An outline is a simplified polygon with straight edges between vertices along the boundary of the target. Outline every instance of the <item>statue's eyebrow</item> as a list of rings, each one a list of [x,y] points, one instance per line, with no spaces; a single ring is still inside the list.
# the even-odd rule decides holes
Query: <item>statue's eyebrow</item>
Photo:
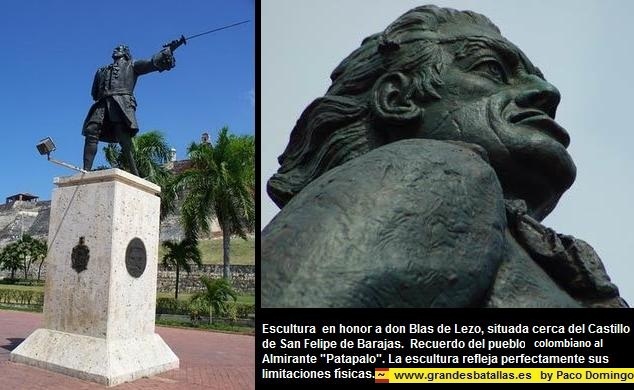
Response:
[[[456,59],[468,58],[482,50],[489,50],[494,52],[509,65],[514,66],[520,62],[520,57],[514,48],[503,41],[496,40],[485,37],[467,37],[464,41],[462,46],[456,51],[455,56]]]
[[[479,50],[491,50],[498,54],[507,64],[513,67],[521,63],[528,73],[536,75],[544,80],[544,77],[539,69],[533,65],[523,52],[516,47],[505,40],[493,39],[489,37],[466,37],[464,44],[456,53],[456,59],[467,58]]]
[[[526,56],[523,52],[519,51],[519,56],[522,63],[524,67],[527,71],[529,74],[533,74],[545,81],[545,78],[543,74],[540,69],[531,63],[531,62]]]

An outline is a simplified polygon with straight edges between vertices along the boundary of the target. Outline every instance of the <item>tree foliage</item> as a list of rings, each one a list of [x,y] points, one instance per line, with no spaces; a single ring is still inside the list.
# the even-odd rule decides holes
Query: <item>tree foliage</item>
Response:
[[[173,241],[167,241],[163,242],[163,246],[167,249],[162,259],[163,266],[173,267],[175,268],[176,274],[175,299],[178,300],[179,282],[179,276],[181,268],[190,274],[191,270],[191,266],[190,262],[195,264],[199,267],[202,266],[202,258],[201,253],[197,245],[197,241],[193,239],[187,238],[179,242]]]
[[[25,234],[17,241],[11,243],[5,247],[0,253],[0,262],[2,269],[11,270],[11,279],[15,279],[15,272],[21,269],[24,273],[24,278],[28,280],[28,275],[33,262],[40,261],[40,267],[47,253],[47,248],[46,243],[27,234]]]
[[[228,128],[224,127],[220,131],[214,144],[208,143],[192,143],[188,149],[188,156],[192,166],[180,174],[176,180],[179,187],[186,189],[181,211],[182,218],[185,229],[190,235],[197,236],[200,232],[209,233],[212,219],[216,218],[222,231],[223,239],[223,278],[231,279],[230,266],[230,243],[231,235],[238,235],[245,239],[248,232],[254,231],[255,221],[255,207],[254,203],[255,173],[254,165],[255,155],[255,145],[253,136],[238,136],[230,134]]]
[[[164,136],[160,131],[148,131],[132,138],[132,154],[137,166],[140,177],[158,185],[161,187],[161,218],[165,217],[168,213],[174,209],[176,198],[176,190],[174,186],[174,176],[165,165],[170,161],[171,149]],[[106,159],[112,168],[117,168],[128,170],[128,165],[127,161],[123,156],[120,146],[117,144],[110,144],[103,148]]]
[[[206,290],[198,293],[191,297],[191,302],[193,306],[204,304],[209,310],[209,323],[212,324],[212,316],[214,312],[218,314],[222,313],[226,310],[228,300],[233,299],[234,303],[237,299],[237,294],[233,289],[230,282],[226,278],[213,279],[206,276],[201,276],[200,280]]]
[[[0,253],[0,263],[3,270],[11,270],[11,279],[15,279],[15,272],[22,269],[23,265],[21,258],[20,249],[17,241],[11,243],[4,247]]]

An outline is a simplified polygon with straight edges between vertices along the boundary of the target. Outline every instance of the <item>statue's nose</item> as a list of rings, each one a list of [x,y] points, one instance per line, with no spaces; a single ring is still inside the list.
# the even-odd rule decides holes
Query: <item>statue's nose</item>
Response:
[[[531,80],[526,89],[517,96],[515,100],[518,106],[524,108],[532,108],[541,110],[554,119],[555,118],[556,110],[561,98],[559,90],[554,86],[548,82],[536,76],[531,76]]]

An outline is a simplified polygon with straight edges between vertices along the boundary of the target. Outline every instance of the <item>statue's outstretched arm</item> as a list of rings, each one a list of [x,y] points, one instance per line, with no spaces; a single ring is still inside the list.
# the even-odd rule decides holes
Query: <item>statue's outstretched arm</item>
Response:
[[[137,75],[140,75],[156,71],[162,72],[163,71],[172,69],[175,65],[175,58],[172,51],[168,46],[157,53],[153,55],[151,59],[147,60],[137,60],[133,62],[134,70]]]

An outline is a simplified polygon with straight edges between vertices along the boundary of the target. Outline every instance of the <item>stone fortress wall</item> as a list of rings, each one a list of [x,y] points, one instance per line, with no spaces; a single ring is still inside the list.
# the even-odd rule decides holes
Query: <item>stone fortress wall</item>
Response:
[[[28,234],[36,238],[46,241],[48,233],[51,201],[14,201],[0,205],[0,249],[18,239],[23,234]],[[194,266],[190,275],[181,270],[180,275],[180,285],[179,292],[188,293],[199,291],[202,287],[198,280],[201,275],[206,275],[215,278],[222,277],[222,265],[205,265],[199,269]],[[232,282],[235,289],[242,292],[253,293],[255,289],[255,265],[232,265]],[[177,215],[171,215],[161,222],[160,233],[160,240],[181,240],[182,234]],[[159,264],[158,273],[158,282],[157,287],[159,292],[167,292],[174,291],[175,281],[175,271]],[[29,274],[30,278],[37,278],[38,264],[34,264],[31,268]],[[218,226],[215,222],[211,232],[213,238],[220,236]],[[9,270],[0,270],[0,278],[7,277],[11,274]],[[44,263],[41,273],[41,278],[45,280],[46,270],[46,264]],[[21,276],[22,272],[18,271],[17,275]]]

